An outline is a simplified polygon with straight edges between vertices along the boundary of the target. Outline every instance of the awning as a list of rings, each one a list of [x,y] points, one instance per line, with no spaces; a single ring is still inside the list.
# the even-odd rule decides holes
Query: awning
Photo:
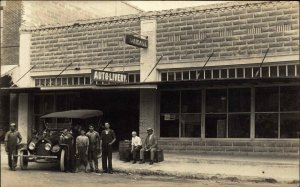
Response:
[[[192,88],[197,87],[197,88],[201,87],[222,86],[232,86],[253,85],[274,84],[278,84],[291,83],[300,84],[300,79],[298,76],[297,78],[293,77],[287,77],[283,78],[248,78],[238,79],[234,78],[230,79],[215,79],[195,80],[174,81],[162,82],[156,82],[158,89],[188,88]]]
[[[99,110],[70,110],[66,111],[56,112],[48,114],[47,114],[41,117],[42,118],[64,118],[81,119],[85,119],[95,117],[102,116],[103,114],[103,112]]]
[[[60,90],[58,91],[67,90],[65,91],[70,90],[131,90],[150,89],[157,89],[157,85],[155,84],[125,84],[123,85],[102,85],[86,86],[68,87],[41,87],[41,91],[51,91]]]
[[[0,93],[31,93],[40,92],[40,88],[38,87],[3,87],[5,88],[0,88]]]
[[[2,65],[1,68],[1,77],[2,77],[8,74],[14,69],[18,66],[16,65]]]

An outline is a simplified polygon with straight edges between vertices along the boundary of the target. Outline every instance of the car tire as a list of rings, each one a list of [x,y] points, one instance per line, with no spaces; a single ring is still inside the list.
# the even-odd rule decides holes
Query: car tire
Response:
[[[28,155],[28,152],[24,150],[23,149],[20,153],[20,167],[23,171],[24,170],[28,168],[28,158],[26,157],[24,157],[24,155]]]
[[[66,153],[64,149],[61,150],[60,161],[60,171],[64,172],[65,170],[65,161]]]

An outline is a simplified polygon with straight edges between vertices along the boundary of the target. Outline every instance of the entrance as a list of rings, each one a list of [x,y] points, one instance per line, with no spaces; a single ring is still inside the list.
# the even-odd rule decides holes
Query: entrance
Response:
[[[81,93],[79,98],[81,109],[93,109],[102,110],[104,115],[100,123],[104,125],[105,122],[110,122],[111,128],[115,131],[117,140],[114,145],[114,149],[118,147],[118,142],[124,140],[131,140],[131,132],[135,131],[139,132],[139,91],[126,91],[97,91]]]
[[[47,93],[39,94],[35,96],[34,109],[34,129],[40,131],[44,129],[43,121],[38,118],[43,115],[53,112],[60,111],[78,109],[92,109],[99,110],[103,111],[103,117],[101,118],[100,125],[103,126],[105,122],[109,122],[111,124],[111,128],[115,131],[116,135],[116,141],[113,148],[118,148],[119,141],[126,140],[131,140],[131,132],[135,131],[139,132],[139,90],[135,90],[109,91],[102,90],[100,91],[84,91],[73,93],[75,92],[65,92]]]

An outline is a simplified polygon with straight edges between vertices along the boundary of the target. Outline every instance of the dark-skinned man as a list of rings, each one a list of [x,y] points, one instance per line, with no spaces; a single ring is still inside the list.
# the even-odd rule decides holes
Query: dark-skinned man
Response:
[[[15,123],[11,123],[10,126],[10,130],[6,133],[5,138],[5,149],[8,155],[8,162],[10,170],[14,171],[16,170],[17,162],[17,156],[16,156],[18,152],[18,146],[21,142],[22,141],[22,137],[20,133],[16,130],[16,125]]]

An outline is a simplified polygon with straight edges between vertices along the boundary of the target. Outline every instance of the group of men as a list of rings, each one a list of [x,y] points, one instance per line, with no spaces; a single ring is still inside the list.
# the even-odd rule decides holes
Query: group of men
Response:
[[[106,122],[105,125],[105,130],[102,131],[100,135],[97,131],[94,130],[94,126],[92,125],[89,126],[89,131],[87,132],[83,129],[79,129],[81,135],[74,133],[71,134],[66,128],[60,137],[60,143],[68,145],[69,148],[66,156],[68,159],[65,170],[72,172],[78,172],[78,167],[82,162],[85,167],[85,172],[94,172],[99,173],[98,162],[98,154],[100,151],[100,146],[102,149],[102,166],[103,172],[112,174],[112,144],[116,141],[116,137],[114,131],[110,128],[110,124]],[[90,170],[86,169],[89,161]]]
[[[68,146],[66,154],[67,161],[65,167],[65,171],[70,172],[78,172],[78,167],[82,162],[85,167],[85,172],[100,172],[98,166],[98,153],[100,153],[100,146],[102,149],[102,166],[103,172],[111,174],[113,172],[112,167],[112,145],[116,140],[116,136],[114,132],[110,127],[110,124],[106,122],[105,124],[105,128],[100,134],[95,130],[93,125],[88,126],[90,131],[86,132],[78,126],[71,133],[68,129],[64,129],[61,135],[59,140],[60,144],[64,144]],[[137,136],[137,134],[134,130],[132,133],[131,151],[133,156],[133,165],[138,161],[137,155],[139,154],[140,158],[140,164],[145,163],[144,152],[150,152],[150,165],[154,164],[154,155],[157,148],[157,140],[153,133],[153,129],[149,128],[147,130],[147,136],[143,145],[141,138]],[[6,133],[5,138],[5,149],[8,154],[8,161],[9,167],[12,171],[16,171],[17,161],[18,146],[22,140],[22,136],[16,129],[15,123],[10,124],[10,125],[10,130]],[[90,170],[87,169],[88,162],[90,166]]]

